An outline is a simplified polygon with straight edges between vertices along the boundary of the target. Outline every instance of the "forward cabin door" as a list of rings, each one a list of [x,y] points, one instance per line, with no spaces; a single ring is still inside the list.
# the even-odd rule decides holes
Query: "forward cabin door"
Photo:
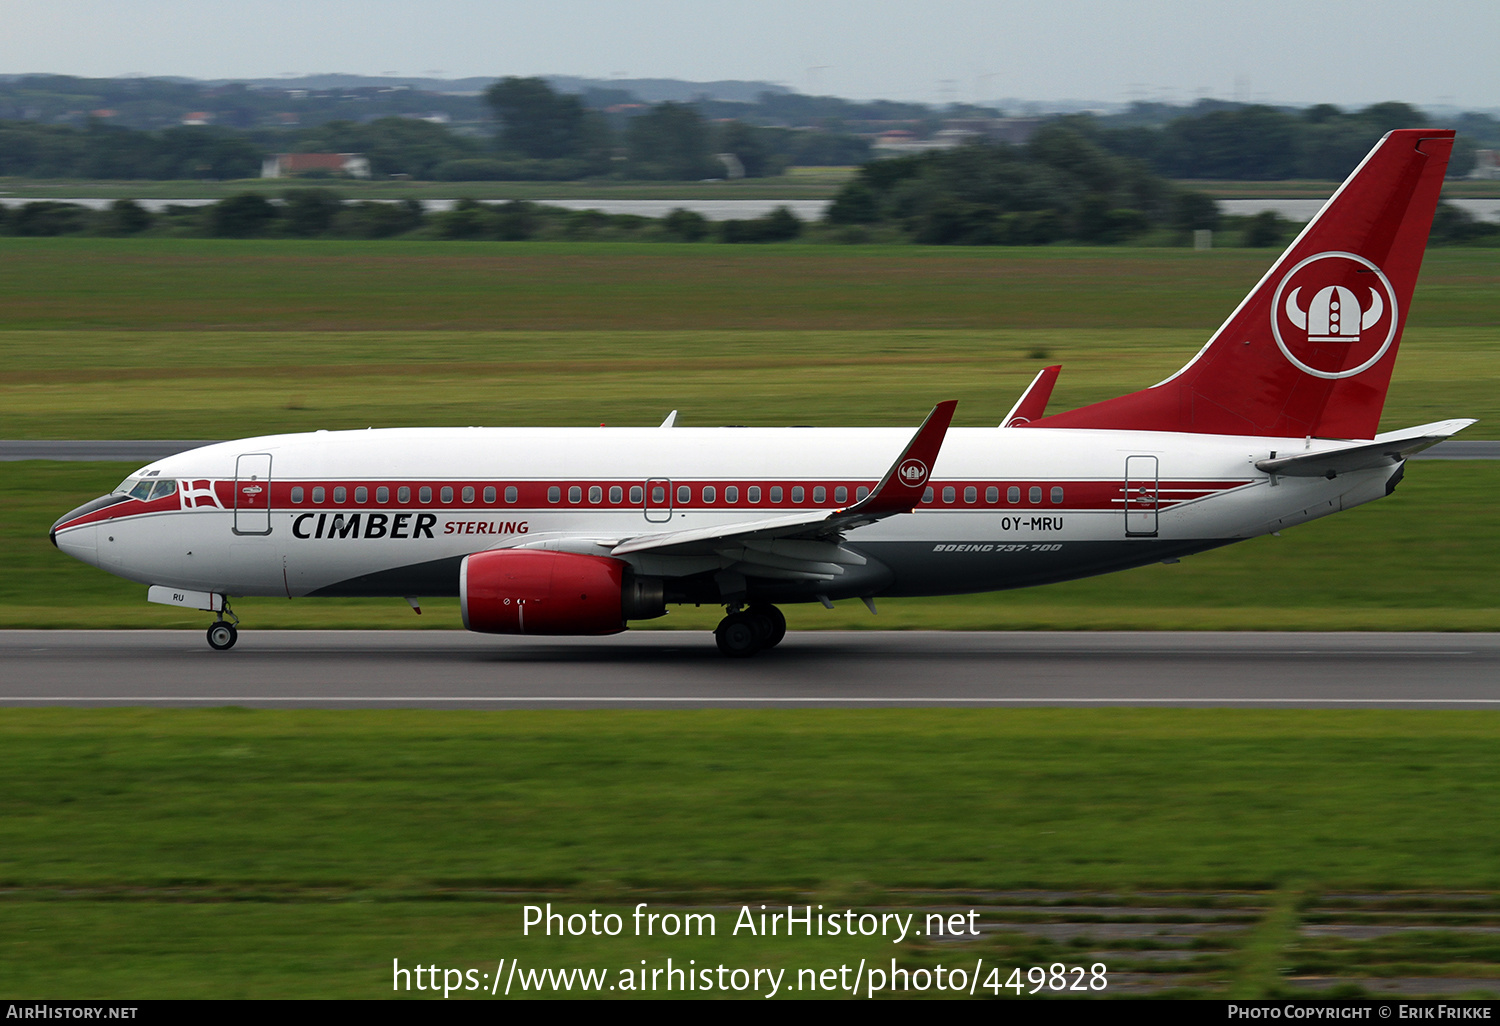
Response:
[[[1155,537],[1158,532],[1159,489],[1158,484],[1158,457],[1145,455],[1127,456],[1125,476],[1125,534],[1132,537]]]
[[[246,454],[238,457],[236,465],[234,516],[234,533],[238,535],[267,535],[271,533],[270,516],[270,490],[272,457],[268,454]]]

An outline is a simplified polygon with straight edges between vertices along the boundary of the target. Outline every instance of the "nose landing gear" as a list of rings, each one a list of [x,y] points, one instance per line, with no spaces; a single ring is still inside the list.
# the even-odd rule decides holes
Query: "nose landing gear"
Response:
[[[746,658],[754,655],[763,649],[773,648],[783,640],[786,632],[786,619],[778,608],[771,604],[756,603],[741,611],[733,607],[728,607],[728,613],[715,630],[715,641],[722,654],[734,658]]]
[[[207,629],[207,640],[210,647],[217,651],[226,651],[234,646],[237,640],[237,625],[240,619],[230,610],[227,597],[223,604],[223,609],[218,620]],[[224,619],[225,614],[234,619],[232,623]]]

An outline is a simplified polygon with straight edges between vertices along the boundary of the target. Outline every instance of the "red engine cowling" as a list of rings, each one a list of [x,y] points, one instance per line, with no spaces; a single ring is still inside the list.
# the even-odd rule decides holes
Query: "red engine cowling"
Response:
[[[616,633],[625,629],[624,577],[628,564],[612,558],[540,550],[492,550],[472,554],[463,559],[460,570],[460,599],[464,626],[471,631],[504,634],[549,635],[599,635]]]

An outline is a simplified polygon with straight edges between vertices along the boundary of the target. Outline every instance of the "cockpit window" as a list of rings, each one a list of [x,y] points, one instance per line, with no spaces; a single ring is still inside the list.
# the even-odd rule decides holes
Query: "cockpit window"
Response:
[[[133,498],[138,499],[143,501],[148,499],[152,490],[153,486],[156,482],[148,480],[139,482],[129,489],[128,494]]]
[[[150,496],[152,500],[159,499],[175,494],[177,487],[177,482],[174,480],[157,480],[155,484]]]

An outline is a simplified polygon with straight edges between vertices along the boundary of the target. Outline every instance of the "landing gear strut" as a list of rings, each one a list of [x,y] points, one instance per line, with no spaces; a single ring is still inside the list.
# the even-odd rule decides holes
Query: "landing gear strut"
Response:
[[[786,630],[786,622],[782,613],[773,605],[756,603],[741,612],[730,606],[729,612],[715,630],[715,639],[720,652],[732,658],[744,658],[752,656],[763,649],[772,648],[783,640]]]
[[[217,621],[207,629],[207,639],[209,646],[217,651],[226,651],[234,646],[237,640],[237,624],[240,620],[229,608],[227,596],[224,601],[224,607]],[[225,612],[234,619],[234,623],[224,620]]]

